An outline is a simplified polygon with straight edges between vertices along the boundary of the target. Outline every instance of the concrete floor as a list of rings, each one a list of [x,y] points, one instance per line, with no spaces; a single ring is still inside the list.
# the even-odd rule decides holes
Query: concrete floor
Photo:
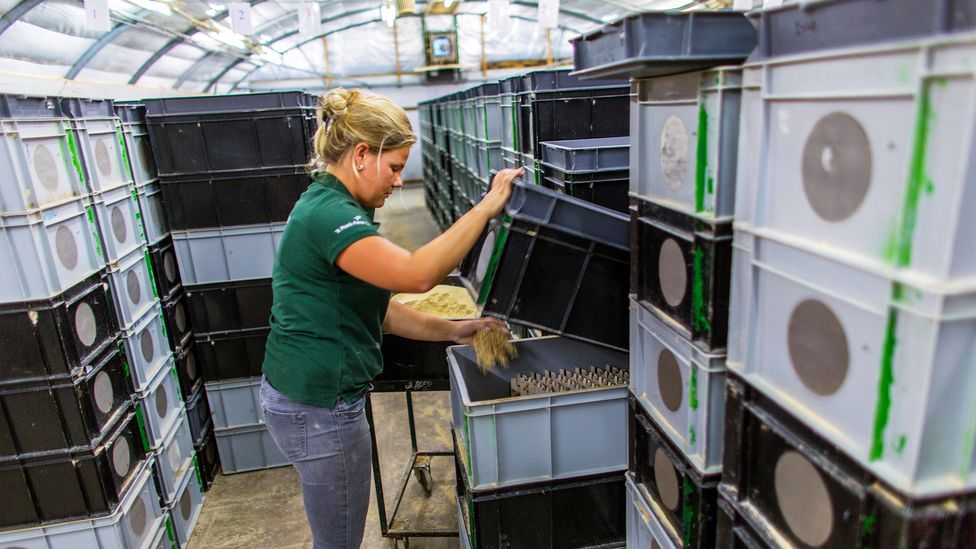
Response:
[[[311,534],[306,521],[297,475],[292,467],[274,469],[226,476],[219,473],[207,497],[189,544],[190,549],[255,548],[297,549],[311,546]],[[407,421],[405,399],[403,393],[377,393],[372,396],[374,420],[388,518],[392,512],[398,490],[412,455]],[[433,491],[428,497],[415,478],[411,477],[398,518],[408,521],[415,528],[456,529],[456,510],[454,500],[454,466],[450,456],[432,460]],[[422,188],[417,184],[393,195],[375,217],[381,224],[380,232],[393,241],[410,250],[418,248],[438,234],[434,221],[424,206]],[[414,393],[414,409],[419,450],[451,451],[449,394],[445,392]],[[393,547],[392,542],[381,535],[374,486],[362,547],[367,549]],[[442,549],[458,547],[458,538],[412,538],[409,547],[416,549]]]

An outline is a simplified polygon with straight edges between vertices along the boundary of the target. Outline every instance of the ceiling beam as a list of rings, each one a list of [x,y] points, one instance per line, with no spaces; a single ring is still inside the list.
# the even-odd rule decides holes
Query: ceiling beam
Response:
[[[0,17],[0,36],[6,31],[16,22],[28,12],[42,2],[44,0],[23,0],[11,9]]]
[[[79,57],[76,60],[65,76],[65,79],[70,80],[74,79],[87,64],[107,45],[122,33],[130,27],[127,23],[118,23],[108,32],[104,34],[94,43]]]

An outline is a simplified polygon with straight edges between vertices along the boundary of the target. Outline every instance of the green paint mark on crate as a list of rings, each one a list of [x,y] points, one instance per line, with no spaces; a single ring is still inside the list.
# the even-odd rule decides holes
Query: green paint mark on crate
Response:
[[[697,333],[705,333],[710,332],[711,328],[705,305],[704,268],[704,250],[697,246],[694,248],[693,269],[692,296],[693,329]]]
[[[700,212],[704,210],[704,203],[706,187],[707,163],[707,144],[708,116],[704,106],[704,101],[702,101],[699,111],[697,144],[696,149],[695,211]]]
[[[897,321],[897,312],[893,310],[889,312],[884,343],[882,353],[881,371],[879,376],[878,391],[871,449],[869,457],[870,461],[877,461],[883,457],[884,449],[884,433],[889,419],[891,402],[891,388],[894,382],[893,361],[894,354],[897,343],[896,335]]]
[[[102,245],[93,208],[90,205],[86,210],[91,230],[92,237],[96,248],[96,253],[100,256],[102,256]]]
[[[692,364],[691,375],[689,393],[689,405],[692,410],[698,410],[697,379],[697,369]]]
[[[876,516],[872,513],[868,513],[863,517],[861,524],[861,537],[869,539],[873,536],[875,528]],[[868,544],[860,546],[864,549],[870,549],[872,545]]]
[[[902,455],[906,446],[907,442],[907,438],[905,435],[901,435],[898,439],[897,443],[895,447],[895,451],[900,455]]]
[[[131,182],[134,180],[130,166],[130,162],[127,148],[121,128],[117,127],[116,130],[117,137],[122,158],[122,165],[127,181]]]
[[[692,499],[694,494],[694,488],[688,478],[683,479],[682,500],[682,518],[684,547],[690,547],[692,542],[692,536],[695,519],[692,503]]]
[[[166,520],[166,529],[168,538],[175,546],[176,540],[175,532],[172,519],[169,515]]]
[[[689,429],[689,444],[693,446],[696,443],[697,439],[697,434],[696,430],[694,426],[690,426]]]
[[[502,219],[502,223],[497,233],[495,245],[478,297],[478,305],[483,305],[485,304],[492,285],[498,263],[504,250],[509,230],[508,225],[511,221],[511,217],[505,214]]]
[[[150,284],[155,298],[160,298],[159,294],[158,285],[151,259],[151,255],[147,247],[144,253],[144,260],[147,267],[147,271],[150,279]]]
[[[120,342],[118,346],[118,350],[122,359],[123,365],[123,370],[126,378],[130,378],[130,369],[126,354],[126,351],[124,343]]]
[[[150,449],[150,445],[148,439],[145,420],[144,415],[143,406],[136,406],[136,416],[137,422],[140,432],[143,444],[144,451],[148,453]]]
[[[887,248],[888,260],[897,266],[902,267],[910,265],[911,261],[913,235],[917,221],[918,202],[924,189],[928,195],[934,192],[934,184],[925,174],[925,163],[930,127],[933,115],[928,87],[923,87],[918,102],[914,140],[909,172],[909,176],[900,223]]]
[[[201,470],[202,469],[199,462],[198,454],[194,453],[193,457],[193,461],[194,471],[198,482],[199,488],[201,493],[205,492],[204,488],[205,484]]]
[[[86,179],[83,167],[81,163],[75,136],[74,131],[68,124],[65,124],[65,135],[72,163],[78,176],[80,182],[86,183]]]

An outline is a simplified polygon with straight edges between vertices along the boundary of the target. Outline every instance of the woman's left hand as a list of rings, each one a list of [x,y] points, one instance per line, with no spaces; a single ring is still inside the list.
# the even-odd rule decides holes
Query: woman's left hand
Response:
[[[473,320],[469,320],[453,321],[453,332],[451,336],[451,340],[458,344],[467,345],[472,344],[475,333],[481,330],[488,330],[492,324],[497,324],[504,327],[504,323],[498,319],[490,317],[485,317]]]

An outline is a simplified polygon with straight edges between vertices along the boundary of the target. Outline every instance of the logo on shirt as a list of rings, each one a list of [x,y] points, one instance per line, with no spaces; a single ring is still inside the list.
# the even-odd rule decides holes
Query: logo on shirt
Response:
[[[347,229],[354,226],[361,225],[367,225],[370,223],[363,220],[361,215],[357,215],[349,222],[339,226],[334,232],[338,234]]]

